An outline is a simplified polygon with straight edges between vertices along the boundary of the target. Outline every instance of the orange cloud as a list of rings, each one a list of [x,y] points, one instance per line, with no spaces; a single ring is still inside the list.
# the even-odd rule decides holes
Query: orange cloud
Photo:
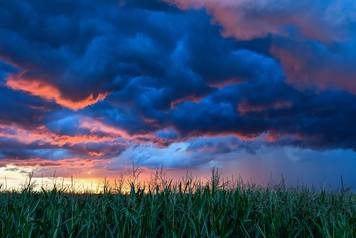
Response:
[[[153,133],[137,134],[131,135],[125,131],[121,129],[108,125],[98,120],[86,117],[81,119],[79,125],[80,128],[89,130],[91,133],[95,134],[102,134],[107,135],[108,138],[121,138],[125,140],[126,141],[136,142],[141,141],[155,141],[156,139],[155,135]]]
[[[284,101],[278,101],[276,102],[275,102],[268,104],[253,105],[246,102],[242,102],[238,104],[237,111],[241,114],[245,114],[252,113],[261,112],[272,109],[275,110],[287,109],[291,107],[292,106],[290,102]]]
[[[103,167],[108,161],[102,160],[87,159],[75,158],[71,158],[55,161],[46,159],[34,158],[31,159],[24,160],[16,159],[5,159],[0,161],[0,167],[14,166],[20,168],[32,168],[35,176],[52,176],[55,174],[56,176],[67,177],[73,176],[80,177],[84,177],[91,176],[96,173],[98,176],[99,167]]]
[[[170,107],[173,108],[177,106],[177,105],[186,101],[197,102],[199,102],[201,99],[201,97],[194,96],[192,95],[193,96],[188,96],[181,98],[175,100],[170,103]]]
[[[5,138],[12,139],[24,144],[30,144],[36,142],[61,147],[65,145],[74,145],[84,143],[90,143],[111,142],[117,138],[116,136],[108,135],[103,136],[95,135],[62,135],[54,133],[50,131],[44,126],[37,127],[32,130],[28,130],[14,125],[0,125],[0,137]]]
[[[98,120],[85,117],[80,120],[78,127],[78,129],[87,129],[89,133],[85,134],[69,135],[56,133],[51,131],[44,125],[29,129],[28,128],[24,128],[14,124],[0,124],[0,138],[4,138],[14,140],[22,144],[28,145],[34,143],[51,145],[55,147],[73,146],[81,144],[96,143],[106,143],[108,147],[118,145],[127,145],[127,143],[133,143],[149,141],[157,141],[157,139],[153,133],[131,135],[123,130],[106,124]],[[105,152],[101,151],[88,151],[87,155],[91,157],[100,157],[105,155]]]
[[[88,118],[84,118],[80,120],[79,127],[84,129],[88,129],[90,132],[95,133],[103,133],[108,135],[112,135],[112,136],[124,138],[124,139],[129,140],[133,139],[133,136],[129,135],[126,131],[122,130],[106,124],[100,121],[94,119]]]
[[[7,78],[6,85],[14,90],[20,90],[25,92],[42,98],[49,101],[53,101],[62,106],[68,108],[75,110],[78,110],[94,104],[100,101],[105,99],[108,93],[100,93],[97,95],[90,94],[87,98],[79,101],[74,101],[70,99],[65,98],[57,88],[45,82],[37,81],[33,79],[24,80],[21,78],[21,74],[18,75],[12,75]]]
[[[210,84],[210,86],[218,88],[222,88],[233,85],[238,84],[242,82],[243,82],[243,80],[239,78],[235,77],[231,77],[233,78],[229,78],[223,81],[218,81]]]
[[[190,137],[200,137],[202,136],[206,137],[225,136],[234,136],[238,138],[239,140],[244,141],[252,141],[256,140],[259,135],[259,133],[247,133],[235,131],[231,130],[233,131],[212,132],[203,132],[205,133],[199,132],[195,132],[191,133],[187,136],[184,138],[181,139],[183,140],[187,139]]]
[[[54,167],[59,166],[61,162],[59,161],[43,160],[38,158],[34,158],[32,159],[27,160],[15,159],[8,159],[0,160],[0,167],[6,167],[7,165],[11,165],[25,167],[33,167],[37,166],[42,167],[44,166],[49,167]]]

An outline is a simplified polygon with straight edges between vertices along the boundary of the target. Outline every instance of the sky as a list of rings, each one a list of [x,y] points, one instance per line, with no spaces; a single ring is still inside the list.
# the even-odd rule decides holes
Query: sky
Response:
[[[35,178],[48,178],[55,176],[66,178],[73,176],[83,182],[117,177],[125,173],[133,164],[148,173],[162,167],[172,177],[181,177],[189,170],[199,177],[209,176],[211,168],[218,168],[224,175],[239,177],[258,184],[267,184],[283,176],[291,185],[304,184],[317,187],[338,188],[341,178],[347,186],[356,189],[356,2],[352,0],[142,0],[55,0],[51,1],[29,0],[0,1],[0,182],[17,186],[32,172]]]

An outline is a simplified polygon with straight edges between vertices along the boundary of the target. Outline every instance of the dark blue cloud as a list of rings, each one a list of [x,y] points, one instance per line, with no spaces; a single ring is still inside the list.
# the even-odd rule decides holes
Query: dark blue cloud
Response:
[[[222,89],[211,95],[200,102],[196,103],[189,102],[183,103],[173,110],[171,116],[171,121],[182,131],[189,134],[220,133],[236,133],[253,137],[268,131],[283,135],[295,134],[300,138],[292,142],[303,147],[332,148],[355,148],[356,134],[352,122],[356,117],[355,96],[347,92],[335,91],[316,92],[312,91],[300,92],[281,82],[275,85],[268,83],[261,87],[257,84],[248,85],[248,84]],[[239,111],[239,107],[243,102],[246,106],[246,112]]]
[[[3,85],[6,77],[10,74],[15,73],[16,73],[16,68],[11,65],[5,63],[0,60],[0,85]]]
[[[15,92],[5,87],[0,85],[0,123],[3,124],[18,124],[25,127],[35,127],[39,125],[43,124],[45,118],[47,113],[56,109],[57,108],[55,105],[44,102],[38,98],[28,95],[24,93]]]

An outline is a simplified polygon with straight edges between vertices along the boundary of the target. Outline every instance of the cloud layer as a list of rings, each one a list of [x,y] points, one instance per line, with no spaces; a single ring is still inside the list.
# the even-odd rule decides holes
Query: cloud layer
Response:
[[[356,27],[355,4],[350,0],[327,1],[280,1],[276,0],[202,1],[198,0],[182,1],[95,1],[15,1],[0,2],[0,159],[13,163],[26,161],[101,160],[107,163],[105,168],[115,170],[134,160],[140,165],[151,168],[157,167],[182,168],[213,166],[219,161],[232,160],[238,150],[252,154],[263,145],[271,148],[289,146],[301,149],[326,150],[337,149],[356,150],[356,130],[353,125],[356,118],[356,73],[354,65],[356,52]]]

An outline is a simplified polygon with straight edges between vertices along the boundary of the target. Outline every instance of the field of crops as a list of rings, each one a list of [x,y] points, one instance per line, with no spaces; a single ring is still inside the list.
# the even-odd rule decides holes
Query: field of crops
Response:
[[[147,185],[140,185],[134,182],[129,183],[131,190],[127,192],[122,191],[122,183],[115,188],[106,186],[102,193],[96,194],[84,193],[80,194],[74,193],[64,188],[55,187],[50,191],[45,190],[41,191],[36,190],[30,185],[19,192],[9,192],[3,191],[0,195],[0,237],[356,237],[356,196],[348,191],[335,192],[317,191],[312,191],[306,188],[288,189],[283,185],[265,188],[239,183],[233,185],[219,181],[219,176],[213,176],[211,182],[203,184],[192,179],[183,180],[177,184],[166,180],[156,181]]]

